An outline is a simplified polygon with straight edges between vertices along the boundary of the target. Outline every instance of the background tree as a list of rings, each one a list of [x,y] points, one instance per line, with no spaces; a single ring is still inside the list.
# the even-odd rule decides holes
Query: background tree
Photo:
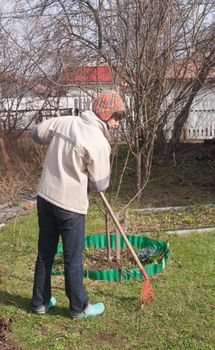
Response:
[[[204,83],[207,75],[214,63],[211,41],[213,37],[212,18],[208,15],[213,13],[215,5],[210,1],[200,2],[196,0],[189,2],[170,1],[116,0],[99,1],[89,0],[72,1],[60,0],[47,1],[39,0],[18,2],[16,10],[31,21],[29,25],[33,28],[38,28],[33,42],[34,46],[33,55],[32,50],[27,53],[33,62],[38,64],[40,71],[47,71],[46,76],[53,81],[47,69],[48,65],[48,59],[42,64],[36,58],[43,57],[49,52],[49,57],[57,57],[60,62],[68,64],[72,49],[80,65],[87,60],[92,65],[107,63],[110,67],[118,89],[129,101],[129,107],[125,126],[125,134],[131,154],[136,158],[136,194],[139,198],[150,177],[155,141],[161,138],[161,131],[170,117],[174,114],[175,120],[173,136],[170,145],[177,144],[181,131],[194,96]],[[190,62],[195,62],[201,52],[200,48],[207,47],[207,55],[203,55],[200,65],[194,78],[184,84],[183,78],[189,70]],[[62,58],[67,57],[67,62]]]

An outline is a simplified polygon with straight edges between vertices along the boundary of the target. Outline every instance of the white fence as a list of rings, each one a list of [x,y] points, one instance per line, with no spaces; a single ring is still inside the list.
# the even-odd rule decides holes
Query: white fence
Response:
[[[188,119],[185,125],[184,126],[183,131],[181,137],[182,140],[199,140],[210,139],[215,138],[215,110],[197,110],[193,111],[190,111]],[[166,138],[169,139],[171,138],[173,129],[173,120],[170,120],[165,127],[165,130]]]
[[[44,118],[48,118],[52,117],[56,110],[59,110],[61,115],[79,115],[80,112],[87,109],[91,109],[91,99],[86,95],[74,95],[73,96],[57,98],[52,98],[45,100],[33,97],[24,98],[20,101],[5,99],[0,100],[0,118],[5,118],[8,112],[12,115],[16,113],[18,116],[19,121],[18,125],[22,127],[32,121],[29,128],[33,128],[34,124]],[[184,127],[181,137],[182,140],[202,140],[215,138],[215,92],[206,99],[203,99],[195,105],[195,109],[193,108],[190,112],[188,120]],[[174,119],[174,117],[169,120],[165,127],[166,138],[170,139],[172,134]],[[128,107],[131,107],[129,97],[127,100]]]

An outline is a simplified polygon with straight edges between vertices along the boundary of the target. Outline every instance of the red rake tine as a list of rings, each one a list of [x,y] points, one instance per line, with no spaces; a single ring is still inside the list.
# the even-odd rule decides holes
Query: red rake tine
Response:
[[[150,279],[149,278],[145,280],[142,286],[141,293],[139,298],[139,302],[142,309],[145,305],[146,305],[150,303],[154,298],[154,292],[152,287],[150,283]]]
[[[100,195],[104,203],[114,222],[117,228],[123,237],[124,240],[126,244],[137,264],[145,280],[143,284],[139,300],[141,307],[142,308],[153,300],[154,296],[154,292],[150,283],[150,280],[145,271],[141,263],[129,241],[118,220],[112,209],[105,196],[104,193],[100,192]]]

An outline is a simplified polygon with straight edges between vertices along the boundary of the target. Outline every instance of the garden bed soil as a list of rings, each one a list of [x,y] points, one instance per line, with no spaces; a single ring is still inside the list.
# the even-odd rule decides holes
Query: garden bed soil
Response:
[[[93,271],[101,271],[113,269],[132,268],[136,267],[135,262],[129,250],[125,249],[121,249],[121,258],[119,263],[116,258],[116,254],[115,250],[111,249],[111,261],[108,261],[107,250],[106,248],[98,248],[96,249],[86,248],[84,254],[83,264],[84,270]],[[55,257],[54,268],[54,272],[63,272],[63,259],[62,255],[60,255]]]
[[[83,266],[85,271],[94,271],[94,272],[110,270],[125,269],[123,268],[133,269],[137,267],[137,265],[131,253],[128,249],[121,249],[120,254],[120,261],[117,261],[116,256],[116,251],[113,249],[110,250],[110,260],[108,260],[107,248],[86,248],[84,253]],[[55,258],[54,269],[55,272],[63,272],[63,258],[61,254]],[[145,265],[156,261],[152,259],[147,259],[149,260],[141,261],[142,265]],[[137,256],[139,251],[136,251]],[[161,257],[158,262],[162,259],[162,255]]]
[[[117,261],[116,257],[116,253],[115,250],[111,249],[110,252],[110,261],[108,261],[107,250],[108,249],[102,248],[92,249],[86,248],[85,251],[84,264],[84,268],[85,270],[96,271],[101,271],[113,269],[117,269],[128,268],[132,269],[136,267],[135,262],[129,250],[125,249],[121,249],[120,257],[120,261]]]

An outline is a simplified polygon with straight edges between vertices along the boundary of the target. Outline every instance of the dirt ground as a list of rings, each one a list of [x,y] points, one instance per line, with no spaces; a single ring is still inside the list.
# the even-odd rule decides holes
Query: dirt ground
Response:
[[[12,342],[8,340],[8,335],[10,332],[10,325],[12,321],[10,319],[7,323],[0,315],[0,350],[21,350],[21,348],[17,346],[17,345]]]

